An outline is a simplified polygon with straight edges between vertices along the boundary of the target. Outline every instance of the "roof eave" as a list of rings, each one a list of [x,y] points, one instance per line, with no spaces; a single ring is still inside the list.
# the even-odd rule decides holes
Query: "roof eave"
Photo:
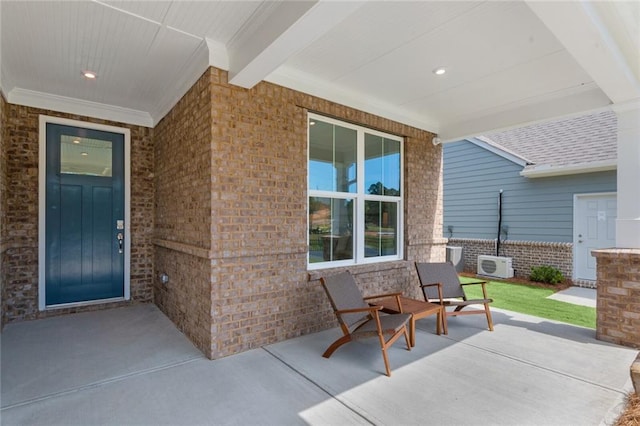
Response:
[[[510,151],[493,141],[483,136],[479,136],[471,138],[464,139],[471,143],[495,154],[523,167],[533,163],[522,156]]]
[[[571,175],[615,170],[617,170],[617,160],[613,159],[594,162],[554,166],[547,164],[535,166],[530,166],[521,171],[520,175],[524,177],[531,178],[551,177],[556,176]]]

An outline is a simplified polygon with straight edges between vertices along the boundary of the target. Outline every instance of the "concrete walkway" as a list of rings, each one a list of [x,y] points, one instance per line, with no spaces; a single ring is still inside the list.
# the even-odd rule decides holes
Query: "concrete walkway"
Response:
[[[343,345],[329,360],[320,355],[340,333],[335,329],[296,338],[215,361],[206,360],[154,305],[144,305],[6,325],[2,334],[1,425],[92,425],[96,424],[133,425],[193,425],[197,424],[266,425],[310,424],[317,425],[375,424],[380,425],[448,424],[527,425],[588,425],[609,424],[622,409],[624,397],[631,387],[628,370],[638,351],[594,340],[595,331],[494,309],[495,332],[488,332],[482,315],[453,318],[449,321],[449,336],[436,336],[433,317],[418,321],[417,346],[408,352],[399,342],[388,351],[393,375],[386,378],[379,348],[375,339]]]
[[[573,286],[555,293],[546,298],[573,304],[596,308],[596,300],[597,290],[595,289]]]

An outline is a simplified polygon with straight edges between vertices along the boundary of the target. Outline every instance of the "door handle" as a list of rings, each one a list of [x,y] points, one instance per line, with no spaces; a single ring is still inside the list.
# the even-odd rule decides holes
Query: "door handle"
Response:
[[[123,253],[123,241],[124,237],[122,232],[119,232],[117,235],[119,249],[119,253]]]

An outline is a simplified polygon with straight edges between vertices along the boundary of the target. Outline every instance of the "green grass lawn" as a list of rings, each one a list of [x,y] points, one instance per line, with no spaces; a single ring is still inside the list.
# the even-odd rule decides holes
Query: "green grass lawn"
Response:
[[[544,318],[595,329],[596,317],[596,309],[589,307],[572,304],[546,298],[557,290],[526,285],[489,281],[487,285],[488,297],[495,301],[490,306]],[[482,298],[481,285],[476,286],[464,286],[465,293],[469,299]],[[478,281],[477,279],[465,277],[460,277],[462,282]]]

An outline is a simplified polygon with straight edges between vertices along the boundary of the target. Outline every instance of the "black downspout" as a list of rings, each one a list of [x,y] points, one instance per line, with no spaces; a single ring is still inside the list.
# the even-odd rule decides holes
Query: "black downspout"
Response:
[[[502,223],[502,202],[503,190],[501,189],[499,193],[498,206],[498,224],[497,237],[496,252],[496,256],[500,256],[500,239]]]

